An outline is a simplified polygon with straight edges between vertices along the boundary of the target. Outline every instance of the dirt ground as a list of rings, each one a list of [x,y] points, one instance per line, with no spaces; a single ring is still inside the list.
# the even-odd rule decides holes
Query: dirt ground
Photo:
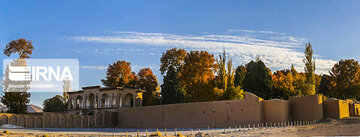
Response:
[[[236,132],[234,128],[230,129],[226,128],[224,133],[224,129],[190,129],[177,129],[176,133],[180,133],[188,136],[203,135],[212,137],[219,136],[293,136],[291,137],[298,136],[360,136],[360,117],[353,117],[340,120],[326,119],[322,121],[312,125],[298,126],[292,126],[277,128],[246,129],[238,130]],[[149,136],[152,133],[156,132],[157,129],[132,129],[112,128],[81,129],[65,129],[58,128],[54,129],[0,129],[1,132],[6,130],[11,133],[1,133],[0,136],[13,136],[36,137],[41,136],[46,134],[47,135],[55,137],[69,137],[67,136],[76,137],[100,137],[126,136],[126,134],[129,136],[136,136],[139,130],[139,136],[145,136],[147,132]],[[166,132],[167,135],[174,135],[175,133],[175,129],[167,129]],[[165,134],[165,129],[158,129],[164,136]]]
[[[279,128],[257,129],[237,132],[233,132],[225,134],[221,133],[214,133],[209,135],[212,136],[289,136],[293,137],[300,136],[334,136],[360,136],[360,117],[352,117],[354,118],[349,118],[340,120],[326,119],[319,123],[318,124],[302,126],[296,126],[280,128]]]

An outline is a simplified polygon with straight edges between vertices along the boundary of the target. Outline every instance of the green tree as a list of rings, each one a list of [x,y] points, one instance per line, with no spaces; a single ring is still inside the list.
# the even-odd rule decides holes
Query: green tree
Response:
[[[261,60],[259,60],[255,62],[253,61],[249,62],[246,66],[246,75],[244,81],[244,89],[245,91],[253,93],[258,96],[265,99],[271,99],[272,97],[272,79],[270,70],[269,70]]]
[[[44,108],[43,111],[46,112],[63,112],[67,110],[67,102],[65,101],[63,96],[57,95],[53,97],[45,100],[43,104]]]
[[[334,86],[332,86],[330,94],[334,97],[341,99],[353,98],[360,99],[360,66],[358,62],[353,59],[348,59],[344,60],[340,60],[337,64],[334,65],[330,72],[331,80],[333,83],[330,84]]]
[[[162,104],[168,104],[181,103],[185,102],[185,93],[183,88],[179,80],[179,75],[176,71],[174,67],[171,66],[167,69],[169,69],[166,74],[163,80],[164,81],[162,85],[161,86],[161,90]]]
[[[30,101],[29,97],[30,99],[31,94],[26,92],[4,92],[4,94],[1,98],[1,102],[5,105],[6,105],[8,109],[7,112],[10,113],[18,113],[16,114],[26,113],[27,111],[27,105]]]
[[[234,85],[237,87],[238,86],[243,87],[243,82],[245,78],[246,73],[246,69],[245,66],[241,66],[243,65],[239,66],[238,66],[235,71]]]
[[[228,84],[228,77],[229,75],[227,74],[226,61],[226,54],[224,49],[223,51],[223,55],[219,55],[219,59],[216,60],[218,67],[216,79],[216,84],[218,89],[222,89],[224,92],[227,88]]]
[[[313,58],[313,50],[311,45],[309,41],[306,45],[305,53],[305,57],[303,61],[305,64],[305,72],[306,78],[305,82],[306,88],[303,92],[303,95],[312,95],[316,94],[316,88],[315,81],[316,83],[315,74],[315,60]]]

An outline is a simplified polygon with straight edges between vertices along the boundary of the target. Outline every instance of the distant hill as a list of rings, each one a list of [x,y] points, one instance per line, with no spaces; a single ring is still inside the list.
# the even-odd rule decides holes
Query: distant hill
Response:
[[[40,107],[32,104],[31,104],[27,106],[27,112],[30,113],[36,113],[43,112],[43,108]],[[4,105],[0,105],[0,111],[6,111],[7,109],[8,108]]]

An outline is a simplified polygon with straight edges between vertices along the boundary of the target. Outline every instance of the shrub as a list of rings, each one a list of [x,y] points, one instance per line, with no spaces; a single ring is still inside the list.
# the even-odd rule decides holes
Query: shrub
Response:
[[[152,133],[151,132],[150,136],[155,136],[162,137],[163,136],[161,132],[160,131],[156,131],[158,132]]]
[[[184,136],[180,133],[179,133],[175,136],[182,137]]]
[[[2,132],[5,134],[9,134],[10,132],[6,130]]]

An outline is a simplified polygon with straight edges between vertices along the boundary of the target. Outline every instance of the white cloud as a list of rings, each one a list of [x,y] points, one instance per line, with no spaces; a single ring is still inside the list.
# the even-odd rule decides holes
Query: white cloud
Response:
[[[284,35],[284,33],[282,33],[271,31],[259,31],[244,29],[230,29],[227,31],[234,32],[240,32],[251,33],[255,33],[270,34],[277,34]]]
[[[107,66],[81,66],[80,68],[82,69],[86,69],[99,70],[106,70],[107,68]]]
[[[224,47],[226,51],[232,57],[235,65],[245,64],[251,60],[255,59],[256,56],[260,56],[261,60],[263,60],[266,65],[273,70],[288,68],[293,64],[300,71],[302,71],[304,66],[303,59],[303,50],[307,39],[284,35],[285,34],[269,31],[236,30],[228,30],[231,32],[241,31],[251,33],[258,33],[263,35],[257,36],[233,34],[226,34],[190,35],[178,35],[162,33],[151,33],[129,32],[117,32],[116,35],[106,36],[80,36],[72,37],[73,40],[87,42],[95,42],[117,44],[131,44],[154,47],[162,47],[166,49],[175,47],[182,48],[189,50],[205,50],[216,54],[221,53]],[[317,73],[327,73],[330,68],[335,64],[335,61],[327,59],[322,59],[320,55],[315,55],[317,63]]]

